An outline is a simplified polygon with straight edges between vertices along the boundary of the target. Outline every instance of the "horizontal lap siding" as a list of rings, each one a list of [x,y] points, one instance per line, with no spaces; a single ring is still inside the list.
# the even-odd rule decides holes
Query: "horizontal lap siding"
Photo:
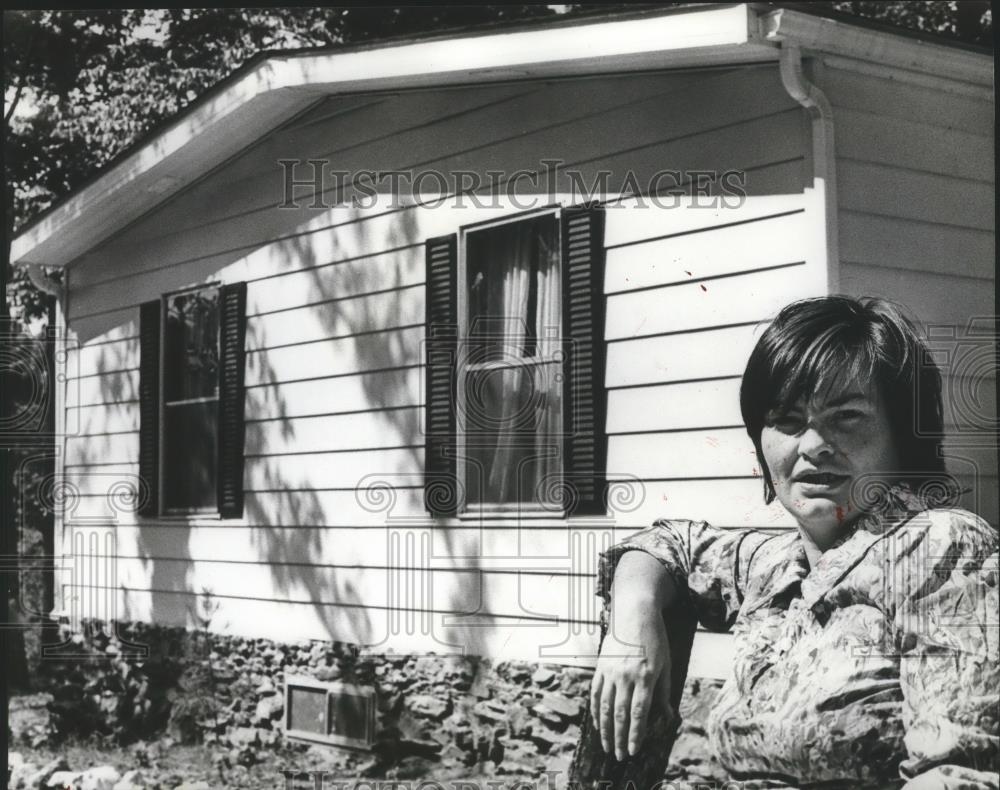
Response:
[[[991,337],[968,337],[969,321],[979,316],[991,327],[995,313],[995,214],[993,102],[975,97],[825,66],[816,77],[833,105],[840,217],[840,290],[850,294],[887,296],[904,305],[925,328],[939,360],[943,359],[947,463],[961,483],[973,489],[962,501],[994,524],[998,522],[996,453],[985,445],[995,442],[995,348]],[[955,339],[942,338],[942,331]]]
[[[584,660],[594,638],[593,571],[596,550],[659,517],[700,517],[725,527],[788,527],[787,516],[764,502],[734,398],[748,350],[764,323],[785,300],[817,292],[826,279],[816,255],[815,229],[822,219],[803,189],[806,130],[803,114],[784,94],[776,70],[770,68],[532,84],[371,97],[331,98],[88,255],[72,273],[69,319],[83,346],[70,354],[66,414],[79,428],[66,444],[67,474],[79,493],[74,516],[113,520],[118,526],[117,567],[129,590],[118,603],[139,617],[190,623],[197,591],[210,586],[222,604],[219,616],[236,631],[368,641],[389,627],[383,607],[481,612],[483,623],[455,625],[450,636],[487,653],[535,656],[551,630],[554,660]],[[422,208],[381,195],[373,207],[309,209],[309,189],[298,192],[300,209],[279,209],[281,175],[274,162],[285,156],[330,157],[337,168],[541,169],[540,158],[560,157],[588,187],[599,169],[610,170],[609,189],[616,194],[630,170],[642,186],[656,170],[745,169],[748,197],[701,198],[661,196],[660,208],[625,198],[608,207],[606,226],[610,528],[571,537],[562,521],[442,523],[430,530],[430,585],[426,599],[391,602],[389,538],[398,519],[427,522],[422,503],[423,240],[474,222],[516,213],[516,207]],[[108,493],[137,472],[138,386],[138,303],[168,290],[211,280],[248,282],[246,502],[245,521],[138,519]],[[586,622],[569,635],[566,625],[511,629],[524,614],[524,601],[547,601],[537,617]],[[395,629],[391,644],[435,650],[433,639]],[[563,172],[554,185],[562,200],[574,182]]]

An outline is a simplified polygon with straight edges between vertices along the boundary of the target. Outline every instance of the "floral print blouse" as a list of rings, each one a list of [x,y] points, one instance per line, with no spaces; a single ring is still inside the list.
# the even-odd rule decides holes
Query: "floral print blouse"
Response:
[[[797,530],[775,535],[751,530],[721,530],[703,522],[663,519],[602,554],[598,590],[607,605],[616,560],[627,550],[640,549],[660,560],[707,630],[735,632],[735,661],[708,722],[709,736],[721,763],[734,778],[756,787],[931,788],[998,788],[1000,699],[998,569],[998,532],[976,515],[958,508],[929,508],[907,488],[895,487],[884,499],[879,511],[866,513],[811,569]]]

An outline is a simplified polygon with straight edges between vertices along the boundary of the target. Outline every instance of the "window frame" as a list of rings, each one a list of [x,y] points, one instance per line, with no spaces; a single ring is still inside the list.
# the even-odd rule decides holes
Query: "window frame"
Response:
[[[165,440],[166,428],[166,411],[167,405],[165,397],[167,356],[166,351],[166,331],[168,316],[168,302],[170,298],[187,293],[196,293],[213,289],[217,292],[219,299],[218,333],[217,340],[220,362],[222,355],[222,346],[221,301],[223,285],[221,281],[214,280],[210,282],[165,292],[160,295],[159,362],[157,441],[158,465],[158,517],[182,520],[194,518],[222,518],[218,494],[219,469],[218,448],[218,420],[217,418],[216,461],[213,467],[213,485],[216,501],[214,507],[189,508],[185,507],[168,507],[166,501],[166,486],[167,466],[165,462],[166,446]],[[217,393],[215,399],[217,408],[221,401],[221,365],[217,375]]]
[[[468,235],[494,227],[509,225],[543,216],[551,216],[555,222],[559,278],[559,314],[560,336],[564,322],[564,265],[562,207],[559,203],[494,219],[484,220],[460,226],[457,231],[456,248],[457,271],[456,276],[457,355],[454,362],[455,380],[455,421],[456,473],[458,488],[456,515],[459,519],[506,518],[515,515],[536,519],[563,519],[568,515],[565,507],[547,507],[537,502],[482,503],[470,504],[468,498],[468,470],[465,422],[465,385],[466,373],[470,368],[462,365],[460,360],[462,347],[469,337],[470,320],[469,313],[467,242]],[[560,441],[559,462],[559,478],[565,476],[565,455],[561,441],[565,428],[565,400],[568,396],[565,375],[561,384],[562,388],[556,437]],[[565,358],[565,351],[560,351],[557,358],[549,362],[558,362]]]

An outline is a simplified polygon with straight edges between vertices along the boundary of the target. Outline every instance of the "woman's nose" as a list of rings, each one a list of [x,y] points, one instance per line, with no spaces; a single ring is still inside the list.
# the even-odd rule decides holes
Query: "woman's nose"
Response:
[[[802,456],[813,459],[832,454],[834,450],[823,433],[814,426],[808,426],[804,432],[800,435],[799,440],[798,452]]]

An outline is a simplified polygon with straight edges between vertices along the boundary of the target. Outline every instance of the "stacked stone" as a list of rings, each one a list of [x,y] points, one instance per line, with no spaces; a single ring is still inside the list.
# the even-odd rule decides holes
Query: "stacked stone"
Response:
[[[124,641],[148,645],[153,662],[160,655],[202,663],[209,671],[213,696],[212,713],[196,722],[201,741],[218,746],[216,758],[221,771],[262,760],[261,752],[282,742],[285,674],[304,675],[323,681],[343,680],[374,688],[376,696],[376,742],[371,752],[339,750],[331,764],[345,776],[457,778],[468,775],[536,777],[553,771],[563,778],[579,736],[579,727],[587,708],[591,669],[451,655],[362,654],[352,645],[332,642],[304,642],[293,644],[137,624],[133,627],[119,624],[118,633]],[[666,776],[681,780],[725,780],[725,775],[708,751],[703,724],[719,685],[690,680],[680,709],[684,721]],[[109,656],[117,656],[122,646],[115,641],[103,648]],[[171,730],[170,735],[181,740],[187,734]],[[107,672],[115,672],[114,662],[108,662]]]

